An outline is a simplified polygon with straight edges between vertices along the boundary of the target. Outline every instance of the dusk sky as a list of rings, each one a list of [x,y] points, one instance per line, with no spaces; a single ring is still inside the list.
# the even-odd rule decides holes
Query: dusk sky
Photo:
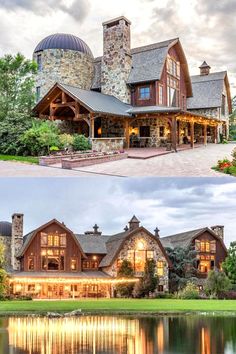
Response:
[[[208,178],[175,179],[137,178],[131,179],[105,178],[53,179],[35,179],[13,179],[1,179],[0,190],[0,220],[11,221],[11,215],[15,212],[25,213],[24,233],[28,232],[55,218],[63,222],[76,233],[82,233],[87,230],[91,230],[93,225],[97,223],[105,235],[122,231],[125,226],[135,213],[144,227],[152,232],[158,225],[161,236],[164,236],[188,230],[215,225],[225,225],[225,239],[227,246],[232,240],[236,241],[236,184],[233,179],[223,178],[214,179]]]
[[[132,22],[132,47],[149,44],[171,38],[180,37],[183,46],[186,53],[190,68],[191,74],[198,74],[200,64],[206,59],[213,71],[228,70],[233,94],[236,94],[236,47],[233,43],[236,43],[236,0],[230,0],[128,0],[121,0],[117,1],[111,0],[18,0],[0,0],[0,55],[20,51],[30,58],[37,43],[47,35],[58,32],[71,33],[80,37],[89,45],[95,57],[102,54],[102,22],[125,14]]]

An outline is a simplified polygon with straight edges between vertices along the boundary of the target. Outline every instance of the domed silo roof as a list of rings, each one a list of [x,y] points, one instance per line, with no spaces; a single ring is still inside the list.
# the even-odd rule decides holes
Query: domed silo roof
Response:
[[[9,236],[9,238],[12,234],[12,225],[11,223],[6,221],[2,221],[1,223],[0,221],[0,236]]]
[[[81,52],[90,56],[93,57],[92,51],[91,50],[87,44],[81,39],[80,38],[70,34],[57,33],[49,36],[43,39],[36,47],[34,51],[34,53],[35,53],[49,49],[57,49],[72,50],[76,51]]]

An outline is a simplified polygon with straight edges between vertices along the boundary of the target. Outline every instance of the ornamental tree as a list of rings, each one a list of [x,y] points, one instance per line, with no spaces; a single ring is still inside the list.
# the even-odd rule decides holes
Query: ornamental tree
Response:
[[[119,278],[134,278],[134,273],[131,262],[130,262],[127,260],[123,260],[117,274],[118,279]],[[116,288],[117,294],[121,297],[131,297],[134,286],[134,284],[132,283],[128,283],[124,284],[121,284],[116,286]]]
[[[236,284],[236,242],[232,242],[230,245],[228,252],[228,256],[227,257],[222,265],[222,267],[226,274],[233,284]]]
[[[198,279],[196,278],[197,268],[197,253],[193,247],[183,248],[177,247],[173,249],[171,248],[165,248],[172,264],[172,267],[169,272],[169,283],[170,291],[175,292],[180,290],[184,288],[188,282],[194,282]]]

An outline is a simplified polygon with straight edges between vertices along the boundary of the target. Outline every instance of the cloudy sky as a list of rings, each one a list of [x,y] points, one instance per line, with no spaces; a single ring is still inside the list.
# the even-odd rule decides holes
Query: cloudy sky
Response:
[[[213,70],[229,70],[233,94],[236,94],[236,40],[236,0],[118,0],[7,0],[0,0],[0,55],[10,52],[14,53],[21,50],[27,57],[31,57],[34,48],[41,39],[50,34],[58,32],[72,33],[84,39],[91,48],[95,56],[102,55],[102,22],[121,15],[128,17],[132,22],[132,47],[139,46],[179,36],[186,52],[192,74],[197,74],[199,65],[205,60],[210,64]]]
[[[156,178],[120,179],[103,177],[95,179],[91,178],[69,179],[1,179],[0,190],[0,220],[11,221],[11,215],[15,212],[25,213],[25,223],[24,232],[26,233],[36,228],[54,218],[64,222],[73,231],[79,233],[90,230],[95,223],[99,225],[104,234],[110,234],[122,231],[125,226],[134,214],[138,217],[142,224],[152,232],[158,226],[162,236],[197,228],[216,225],[225,225],[225,237],[227,245],[236,238],[236,183],[231,179],[220,178],[216,179],[207,178],[175,179]]]

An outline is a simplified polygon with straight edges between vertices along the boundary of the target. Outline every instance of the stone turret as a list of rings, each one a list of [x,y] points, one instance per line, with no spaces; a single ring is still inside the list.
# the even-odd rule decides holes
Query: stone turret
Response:
[[[211,67],[206,63],[206,62],[205,60],[199,68],[200,70],[200,74],[201,76],[208,75],[209,75]]]
[[[101,88],[102,93],[112,95],[126,103],[131,103],[131,95],[130,90],[126,83],[128,79],[132,66],[131,47],[130,28],[131,22],[123,16],[103,23],[103,43],[104,49],[102,61]]]
[[[224,242],[224,226],[220,225],[216,225],[211,227],[212,231],[214,231],[215,235],[216,233]]]
[[[11,265],[13,270],[20,270],[20,263],[17,259],[16,256],[22,247],[23,245],[23,214],[16,213],[12,215],[12,230],[11,249]]]
[[[130,221],[129,222],[129,230],[131,230],[131,231],[136,229],[139,228],[140,224],[140,222],[135,215],[134,215]]]

